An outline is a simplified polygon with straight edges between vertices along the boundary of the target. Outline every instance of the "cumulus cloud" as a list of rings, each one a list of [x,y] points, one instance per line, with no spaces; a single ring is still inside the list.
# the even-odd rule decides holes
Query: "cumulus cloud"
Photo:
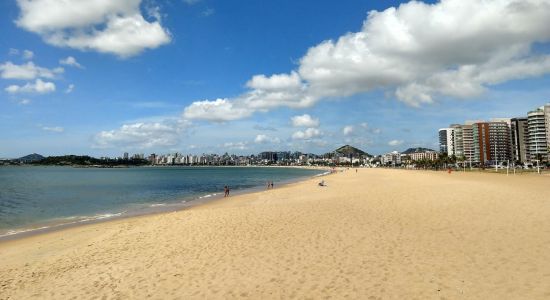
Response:
[[[345,126],[342,130],[342,132],[344,136],[348,136],[352,134],[354,130],[354,127],[352,125],[349,125]]]
[[[189,127],[190,123],[185,121],[177,120],[167,120],[169,119],[156,122],[140,122],[129,124],[124,124],[118,129],[107,131],[100,131],[94,138],[94,148],[126,148],[141,149],[157,147],[164,147],[173,146],[179,144],[183,133]]]
[[[57,126],[55,127],[49,127],[45,126],[41,128],[43,129],[41,130],[48,131],[58,133],[64,132],[64,128],[62,127]]]
[[[318,127],[320,122],[318,118],[313,118],[308,114],[303,114],[305,115],[295,116],[291,118],[292,126],[297,127]]]
[[[24,50],[22,55],[24,59],[29,60],[33,58],[34,57],[34,53],[32,51],[28,50]]]
[[[289,74],[276,74],[269,77],[262,75],[258,75],[249,80],[246,85],[250,90],[246,93],[231,99],[204,100],[194,102],[186,108],[186,116],[190,118],[201,119],[213,121],[224,121],[240,119],[247,117],[258,111],[267,111],[279,107],[285,107],[300,108],[307,107],[314,103],[313,99],[304,94],[306,88],[296,72]],[[208,107],[212,112],[214,107],[220,108],[222,113],[213,118],[209,114],[199,113],[193,113],[204,107]],[[226,119],[229,115],[231,119]]]
[[[401,140],[392,140],[388,142],[388,145],[391,146],[398,146],[403,144],[403,141]]]
[[[322,133],[319,129],[315,128],[307,128],[306,130],[302,131],[298,131],[293,133],[292,135],[292,139],[299,140],[307,140],[319,137],[323,136],[322,135]]]
[[[55,46],[75,48],[81,50],[89,50],[114,54],[120,57],[127,57],[136,55],[147,49],[153,49],[170,42],[171,38],[168,30],[162,27],[160,19],[156,18],[151,21],[145,19],[141,13],[140,8],[141,0],[123,0],[117,1],[103,0],[91,1],[69,0],[16,0],[21,12],[16,22],[19,27],[38,34],[48,43]]]
[[[56,85],[52,82],[45,82],[40,79],[36,79],[35,83],[28,83],[22,86],[16,85],[11,85],[5,88],[5,91],[11,94],[22,93],[33,93],[44,94],[56,91]]]
[[[67,57],[59,60],[59,63],[62,65],[70,66],[82,69],[83,67],[81,64],[77,62],[77,61],[74,57],[70,56]]]
[[[246,117],[257,111],[264,111],[280,107],[302,108],[311,106],[323,99],[345,97],[378,89],[391,92],[397,99],[411,106],[419,106],[432,103],[441,97],[464,98],[478,96],[491,86],[512,80],[544,75],[550,72],[550,55],[545,51],[532,51],[535,44],[547,44],[550,39],[550,3],[546,0],[499,0],[489,1],[467,0],[446,0],[432,4],[413,1],[381,11],[370,11],[360,31],[348,33],[335,40],[328,40],[310,48],[300,60],[298,68],[286,74],[256,75],[247,84],[249,90],[239,96],[227,100],[234,109],[247,108],[251,111],[240,116]]]
[[[253,112],[252,110],[245,107],[241,107],[227,99],[218,99],[214,101],[198,101],[185,108],[183,116],[188,119],[200,119],[219,122],[235,120],[250,116]]]
[[[60,67],[52,69],[41,67],[36,65],[32,62],[28,62],[24,64],[18,65],[9,61],[5,63],[0,65],[0,77],[6,79],[10,79],[29,80],[37,78],[44,78],[53,79],[56,75],[64,72],[64,69]]]
[[[257,135],[254,141],[255,143],[260,144],[272,143],[276,144],[280,143],[280,139],[276,137],[271,137],[267,135],[261,134],[259,135]]]

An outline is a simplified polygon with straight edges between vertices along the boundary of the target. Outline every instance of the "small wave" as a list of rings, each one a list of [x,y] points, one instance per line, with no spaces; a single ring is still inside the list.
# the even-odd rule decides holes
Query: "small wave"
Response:
[[[155,204],[151,204],[150,207],[157,207],[166,206],[166,204],[164,203],[157,203]]]
[[[78,221],[79,223],[91,221],[100,220],[115,217],[120,216],[126,212],[121,212],[119,213],[110,213],[97,215],[90,217],[88,217]]]
[[[123,215],[126,211],[118,213],[111,213],[101,214],[93,216],[73,216],[64,218],[63,220],[71,220],[80,219],[76,221],[64,222],[53,225],[34,228],[25,229],[17,230],[10,230],[3,234],[0,234],[0,238],[11,236],[18,234],[26,233],[36,231],[65,226],[81,223],[99,220],[106,219]]]
[[[5,233],[0,235],[0,238],[14,235],[24,233],[33,231],[37,230],[41,230],[50,228],[50,226],[42,226],[44,227],[28,229],[16,230],[11,230]]]
[[[324,176],[332,173],[330,172],[332,171],[326,171],[326,172],[319,174],[318,174],[313,177],[317,177]]]

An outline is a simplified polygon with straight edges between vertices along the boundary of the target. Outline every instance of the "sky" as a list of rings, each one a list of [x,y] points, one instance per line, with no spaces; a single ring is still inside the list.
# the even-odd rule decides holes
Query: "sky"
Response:
[[[438,128],[470,120],[487,120],[498,117],[520,117],[550,100],[550,0],[531,0],[359,1],[302,1],[132,0],[7,0],[0,2],[0,157],[13,158],[36,152],[45,155],[64,155],[121,156],[123,152],[163,154],[177,152],[188,154],[215,153],[255,154],[264,151],[299,151],[323,154],[348,143],[374,155],[418,146],[436,149]]]

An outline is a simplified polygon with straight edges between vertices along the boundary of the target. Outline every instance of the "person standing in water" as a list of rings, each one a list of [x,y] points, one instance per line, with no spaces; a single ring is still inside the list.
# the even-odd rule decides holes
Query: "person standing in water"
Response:
[[[224,188],[224,197],[228,197],[229,195],[229,187],[226,185]]]

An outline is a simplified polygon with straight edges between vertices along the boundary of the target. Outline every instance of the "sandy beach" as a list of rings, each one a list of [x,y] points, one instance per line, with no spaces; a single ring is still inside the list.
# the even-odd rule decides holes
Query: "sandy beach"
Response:
[[[347,171],[324,177],[327,187],[318,187],[317,178],[266,191],[232,197],[183,211],[125,219],[67,229],[0,244],[0,299],[143,299],[227,299],[240,298],[263,299],[311,298],[390,299],[550,299],[550,177],[533,175],[509,176],[498,174],[367,169]]]

